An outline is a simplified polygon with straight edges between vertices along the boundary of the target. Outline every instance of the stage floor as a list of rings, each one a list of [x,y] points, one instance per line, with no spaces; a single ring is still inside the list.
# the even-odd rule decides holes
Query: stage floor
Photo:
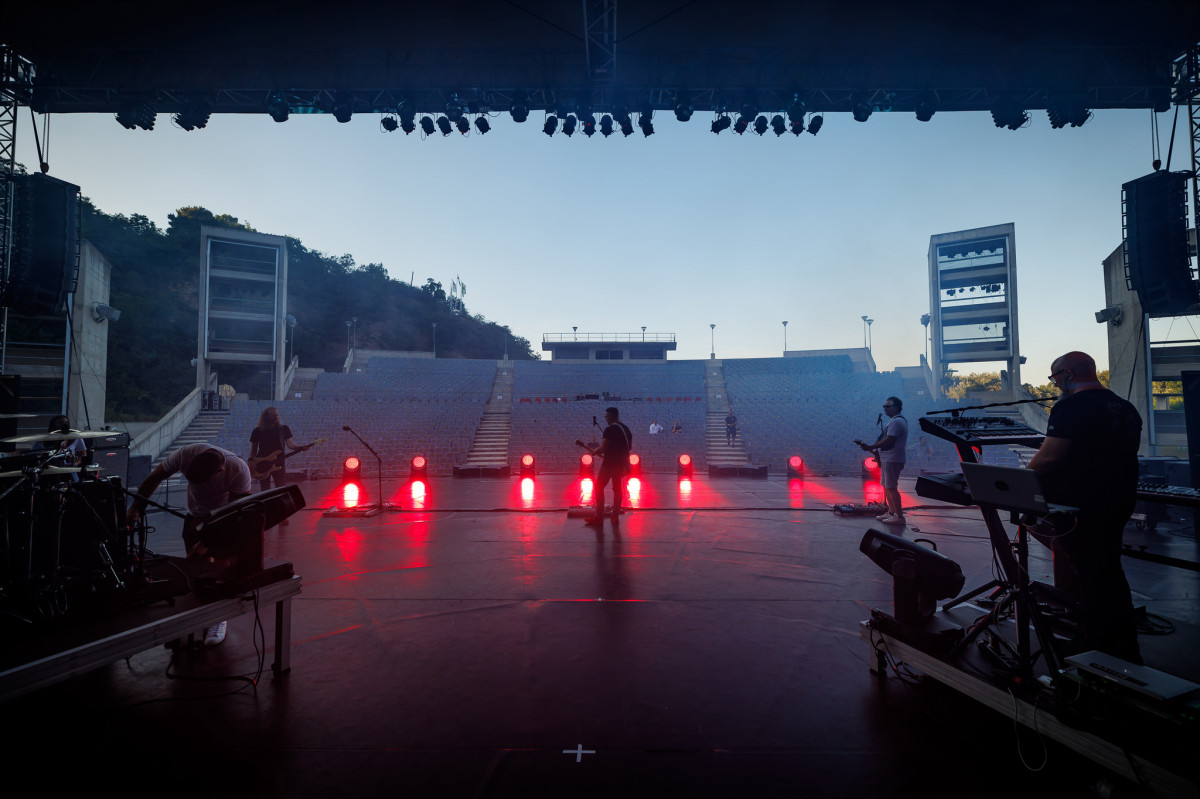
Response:
[[[365,518],[324,516],[324,510],[346,504],[341,485],[330,481],[301,483],[309,507],[267,534],[266,556],[292,562],[304,590],[293,602],[292,672],[276,679],[267,668],[256,686],[213,678],[256,673],[262,652],[252,613],[231,621],[224,645],[175,655],[162,647],[4,705],[11,776],[28,769],[42,786],[136,787],[137,791],[273,796],[583,797],[649,794],[708,797],[1012,796],[1033,790],[1080,796],[1102,770],[939,685],[872,678],[858,627],[874,607],[891,609],[891,578],[857,550],[867,528],[887,529],[872,518],[834,515],[831,505],[878,500],[878,486],[843,478],[749,480],[696,477],[685,486],[670,474],[643,477],[617,530],[608,520],[598,532],[565,512],[588,500],[577,479],[563,475],[498,480],[435,478],[423,485],[387,479],[383,495],[397,509]],[[930,503],[914,495],[908,478],[909,538],[927,538],[963,567],[968,588],[992,578],[990,545],[977,509]],[[1136,603],[1187,628],[1200,623],[1200,574],[1126,558]],[[1199,682],[1194,648],[1179,652],[1182,633],[1141,638],[1147,663]],[[1175,557],[1198,560],[1190,523],[1131,532],[1126,540]],[[177,518],[156,512],[150,547],[163,554],[180,554]],[[1050,583],[1047,553],[1033,545],[1031,577]],[[376,501],[376,487],[368,480],[358,502]],[[263,610],[264,640],[271,641],[273,617]],[[167,501],[182,505],[182,491],[175,488]]]

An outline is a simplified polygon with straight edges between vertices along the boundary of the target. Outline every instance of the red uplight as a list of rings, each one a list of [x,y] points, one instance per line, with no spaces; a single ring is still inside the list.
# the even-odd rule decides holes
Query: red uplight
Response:
[[[531,467],[534,462],[534,457],[530,454],[524,454],[521,459],[521,465],[525,467]]]
[[[789,459],[788,463],[791,468],[795,470],[799,470],[803,466],[803,461],[801,457],[797,455],[792,455]]]
[[[349,470],[358,470],[361,464],[358,458],[353,456],[345,458],[344,465],[344,469]]]
[[[640,463],[640,456],[632,452],[629,456],[629,463],[631,467],[638,466]]]
[[[879,465],[875,458],[869,457],[864,459],[863,464],[863,468],[868,471],[874,472],[879,470]]]
[[[690,455],[684,454],[679,456],[678,461],[680,466],[684,466],[685,467],[690,465],[692,461]]]
[[[418,470],[425,469],[427,464],[425,456],[420,455],[416,455],[412,460],[412,468]]]
[[[593,457],[589,452],[581,456],[581,465],[585,467],[591,467],[594,461]]]

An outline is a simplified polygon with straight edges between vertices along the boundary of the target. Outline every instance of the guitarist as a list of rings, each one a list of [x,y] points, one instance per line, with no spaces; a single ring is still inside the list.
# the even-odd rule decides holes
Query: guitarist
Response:
[[[595,447],[585,447],[594,455],[602,456],[603,462],[600,468],[594,491],[595,501],[595,514],[586,520],[587,525],[603,525],[604,507],[603,497],[605,484],[611,480],[613,489],[612,520],[614,525],[618,525],[623,494],[623,480],[629,469],[629,455],[632,445],[632,433],[629,427],[619,421],[618,408],[610,407],[605,410],[606,427],[599,445]]]
[[[260,492],[268,490],[273,477],[276,487],[288,484],[284,450],[303,451],[309,449],[313,444],[299,445],[294,442],[290,428],[286,425],[281,424],[278,409],[272,406],[264,409],[257,425],[250,435],[251,446],[249,463],[254,476],[258,478]]]

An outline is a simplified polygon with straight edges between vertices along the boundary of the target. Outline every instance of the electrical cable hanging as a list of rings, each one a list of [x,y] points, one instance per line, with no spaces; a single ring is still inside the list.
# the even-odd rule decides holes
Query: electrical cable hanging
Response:
[[[1159,170],[1161,166],[1160,137],[1157,120],[1157,115],[1152,108],[1150,112],[1151,122],[1152,166],[1155,171]]]

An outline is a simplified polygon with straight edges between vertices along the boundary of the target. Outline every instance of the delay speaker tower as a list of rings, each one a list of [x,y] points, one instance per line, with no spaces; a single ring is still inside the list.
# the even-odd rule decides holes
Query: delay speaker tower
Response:
[[[80,216],[80,190],[78,186],[41,174],[19,176],[16,185],[16,191],[11,268],[5,306],[20,315],[61,315],[65,310],[67,296],[75,291],[78,271]]]

